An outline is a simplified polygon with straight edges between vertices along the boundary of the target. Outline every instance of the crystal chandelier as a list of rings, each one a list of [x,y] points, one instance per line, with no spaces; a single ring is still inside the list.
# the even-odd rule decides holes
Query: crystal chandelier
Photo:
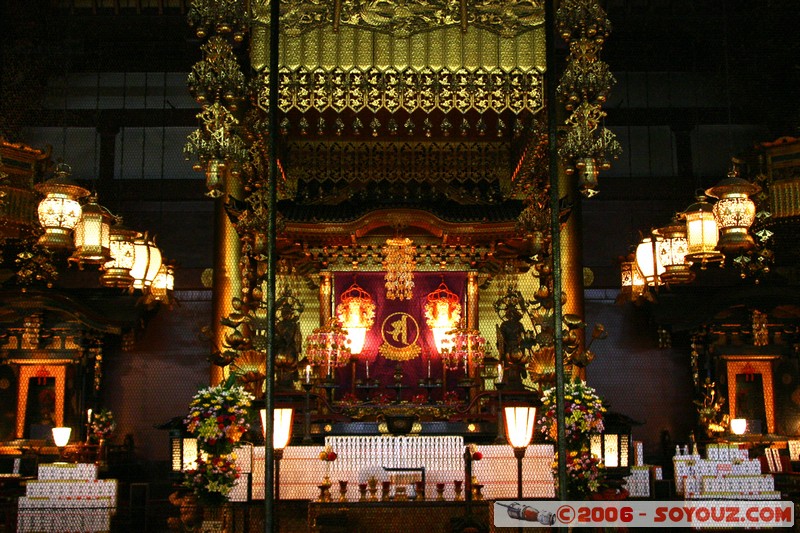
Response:
[[[351,352],[348,346],[348,335],[336,319],[331,319],[327,324],[316,329],[307,337],[305,349],[306,357],[314,366],[326,368],[326,372],[329,376],[333,368],[344,366],[350,362]]]
[[[467,373],[471,363],[474,366],[482,364],[486,353],[486,339],[482,336],[478,330],[463,327],[448,332],[450,340],[443,348],[441,352],[444,364],[451,370],[458,368],[462,362]]]
[[[340,296],[341,303],[336,308],[337,316],[347,334],[349,341],[349,349],[352,354],[357,355],[361,353],[365,344],[366,332],[373,326],[375,313],[375,305],[370,294],[355,283]]]
[[[383,249],[384,257],[383,265],[386,271],[385,279],[386,295],[387,299],[410,300],[412,296],[412,292],[414,285],[413,274],[416,264],[416,247],[412,246],[413,241],[409,238],[395,237],[387,240],[386,245]]]

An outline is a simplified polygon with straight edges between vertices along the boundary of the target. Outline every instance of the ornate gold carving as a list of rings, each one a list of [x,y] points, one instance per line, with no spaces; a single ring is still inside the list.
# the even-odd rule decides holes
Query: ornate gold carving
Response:
[[[425,142],[397,144],[390,142],[293,142],[288,144],[286,159],[289,179],[326,181],[369,182],[380,180],[403,182],[422,182],[437,181],[449,183],[488,181],[496,182],[507,177],[510,152],[509,143],[485,142],[466,142],[455,145],[435,142]]]
[[[418,357],[421,351],[421,347],[417,343],[420,332],[419,326],[415,319],[410,315],[404,312],[395,312],[386,317],[381,326],[381,334],[383,341],[379,349],[380,354],[390,360],[405,361]]]
[[[281,5],[281,26],[288,35],[299,35],[330,24],[336,32],[344,26],[351,26],[404,38],[444,27],[454,26],[465,32],[472,25],[506,37],[513,37],[542,25],[544,21],[544,11],[542,2],[533,0],[376,0],[360,0],[341,2],[336,5],[328,0],[282,0]],[[264,24],[269,24],[269,0],[257,0],[252,2],[254,19]],[[334,7],[340,7],[339,13],[334,12]]]
[[[509,110],[515,113],[537,111],[542,105],[542,76],[539,71],[514,68],[509,70],[465,69],[451,70],[447,68],[435,69],[427,67],[418,70],[410,67],[402,69],[373,67],[365,69],[354,67],[348,69],[300,66],[294,69],[282,67],[279,77],[279,108],[285,112],[295,109],[302,111],[332,109],[339,112],[349,109],[355,111],[366,109],[377,111],[381,109],[431,112],[437,109],[445,112],[456,110],[464,113],[473,109],[482,112],[490,109],[499,112]],[[269,109],[268,71],[258,78],[257,101],[260,108]]]

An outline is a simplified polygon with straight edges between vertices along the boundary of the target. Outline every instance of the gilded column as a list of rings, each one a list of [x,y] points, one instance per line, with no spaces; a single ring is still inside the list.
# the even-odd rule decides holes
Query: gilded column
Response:
[[[582,199],[575,182],[574,176],[567,175],[564,171],[563,166],[559,164],[559,190],[567,196],[567,203],[570,207],[569,217],[562,226],[560,255],[561,259],[561,268],[562,292],[567,296],[563,305],[563,315],[573,314],[585,319],[584,279],[583,274],[581,225],[582,227]],[[579,337],[579,345],[576,353],[580,353],[585,347],[585,331]],[[573,377],[585,378],[585,370],[573,367]]]
[[[473,271],[469,271],[467,278],[467,328],[472,329],[478,329],[479,301],[478,291],[477,272]]]
[[[225,209],[225,202],[227,197],[244,198],[243,185],[239,177],[234,177],[227,170],[224,177],[225,189],[225,194],[215,200],[214,220],[215,230],[212,296],[212,304],[213,352],[222,352],[224,338],[227,328],[220,323],[221,319],[229,315],[233,310],[233,305],[232,301],[234,297],[240,298],[242,290],[242,279],[240,266],[241,252],[241,244],[237,233]],[[211,385],[217,385],[227,377],[227,369],[212,364],[210,375]]]
[[[331,319],[332,296],[332,272],[325,271],[320,273],[319,302],[320,325],[324,325]]]

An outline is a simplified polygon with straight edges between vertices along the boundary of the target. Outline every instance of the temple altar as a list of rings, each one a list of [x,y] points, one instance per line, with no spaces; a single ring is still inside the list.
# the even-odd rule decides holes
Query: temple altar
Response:
[[[437,496],[437,483],[445,483],[443,496],[445,501],[453,501],[456,497],[454,481],[464,479],[464,465],[462,437],[393,436],[355,437],[328,437],[325,442],[338,454],[337,460],[330,463],[319,460],[319,446],[287,446],[280,462],[279,494],[281,499],[291,500],[300,499],[315,501],[319,496],[319,486],[325,476],[329,476],[333,486],[331,490],[334,501],[340,497],[337,484],[339,480],[347,481],[346,502],[357,502],[359,498],[358,483],[365,483],[372,475],[380,482],[389,480],[396,474],[383,468],[414,468],[425,467],[425,499],[432,500]],[[507,445],[477,445],[476,449],[484,456],[480,461],[472,461],[472,473],[483,486],[482,494],[487,500],[516,498],[517,481],[516,460],[511,447]],[[524,498],[555,498],[555,486],[551,467],[554,455],[552,444],[533,444],[528,446],[523,462]],[[264,499],[264,447],[252,447],[252,499]],[[237,460],[247,460],[241,456],[241,450],[237,455]],[[374,450],[368,454],[363,451],[369,448]]]

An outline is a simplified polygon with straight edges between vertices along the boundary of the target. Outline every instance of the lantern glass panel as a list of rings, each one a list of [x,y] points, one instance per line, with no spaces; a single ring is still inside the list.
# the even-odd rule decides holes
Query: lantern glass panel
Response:
[[[39,204],[37,209],[39,221],[42,227],[46,229],[51,228],[57,228],[69,230],[74,229],[80,219],[82,210],[79,202],[69,196],[58,194],[52,194],[45,197]]]

